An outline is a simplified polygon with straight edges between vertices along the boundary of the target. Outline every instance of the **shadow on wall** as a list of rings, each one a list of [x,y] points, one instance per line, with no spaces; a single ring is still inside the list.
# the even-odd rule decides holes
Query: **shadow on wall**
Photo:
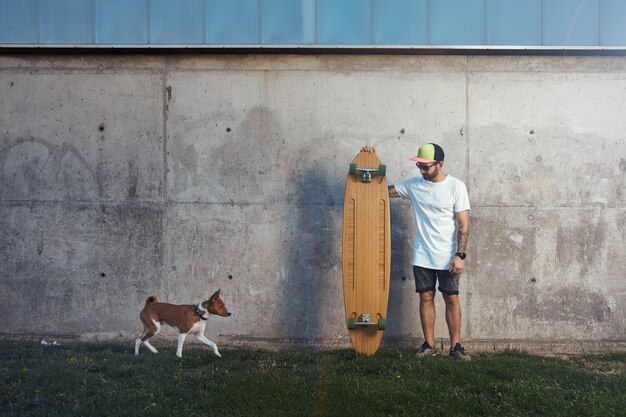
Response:
[[[268,321],[274,323],[268,337],[288,338],[306,341],[326,336],[324,322],[329,316],[328,311],[338,308],[336,300],[342,300],[341,294],[334,294],[337,281],[340,289],[341,258],[340,223],[341,207],[336,195],[343,195],[343,180],[335,177],[332,168],[332,162],[324,154],[333,150],[318,149],[308,142],[292,142],[295,146],[286,147],[285,142],[287,135],[276,116],[267,107],[255,107],[248,110],[240,129],[242,133],[240,141],[236,143],[229,143],[219,151],[224,169],[218,174],[233,183],[231,188],[238,187],[251,204],[262,204],[275,214],[268,216],[268,227],[278,236],[271,236],[270,247],[260,247],[259,263],[264,265],[263,272],[276,273],[280,278],[270,282],[273,291],[263,290],[263,301],[273,305],[269,308],[277,314]]]
[[[289,219],[291,232],[286,243],[286,262],[289,274],[282,303],[278,308],[282,319],[283,328],[277,332],[287,337],[306,340],[329,337],[324,321],[332,317],[331,312],[337,309],[336,300],[342,300],[342,294],[336,294],[337,288],[341,289],[341,230],[336,228],[340,225],[341,207],[336,200],[337,188],[343,188],[342,182],[320,168],[316,161],[308,161],[294,174],[293,189],[295,204],[293,215]]]
[[[382,343],[386,340],[418,336],[414,333],[420,329],[419,317],[415,308],[419,303],[418,296],[415,292],[414,280],[412,268],[412,238],[414,231],[414,222],[412,218],[410,202],[400,199],[391,199],[390,203],[391,225],[391,248],[392,252],[388,320],[388,329]]]

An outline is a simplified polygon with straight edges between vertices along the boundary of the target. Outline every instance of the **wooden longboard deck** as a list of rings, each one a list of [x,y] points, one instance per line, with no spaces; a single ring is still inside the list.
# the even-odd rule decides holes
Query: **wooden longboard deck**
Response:
[[[383,330],[378,328],[386,323],[388,302],[391,258],[389,199],[386,176],[372,171],[371,182],[363,182],[362,173],[357,170],[364,168],[378,169],[381,163],[376,154],[362,152],[351,162],[356,165],[357,172],[354,176],[351,172],[347,177],[344,202],[343,243],[343,280],[346,323],[354,349],[359,353],[366,355],[372,355],[377,351],[381,341]],[[369,314],[371,326],[363,322],[363,314]],[[378,326],[379,319],[384,321]]]

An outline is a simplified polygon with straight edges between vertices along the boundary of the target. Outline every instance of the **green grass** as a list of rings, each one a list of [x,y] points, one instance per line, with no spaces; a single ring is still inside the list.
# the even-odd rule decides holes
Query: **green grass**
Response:
[[[385,348],[372,358],[361,357],[348,350],[331,351],[299,350],[268,351],[223,348],[221,360],[205,349],[188,343],[183,360],[175,358],[173,346],[164,347],[157,356],[144,349],[139,357],[132,355],[132,344],[71,344],[60,346],[45,346],[32,342],[0,341],[0,415],[5,416],[255,416],[498,416],[626,416],[626,353],[558,358],[538,357],[516,351],[474,355],[473,362],[461,363],[442,356],[417,361],[410,350]]]

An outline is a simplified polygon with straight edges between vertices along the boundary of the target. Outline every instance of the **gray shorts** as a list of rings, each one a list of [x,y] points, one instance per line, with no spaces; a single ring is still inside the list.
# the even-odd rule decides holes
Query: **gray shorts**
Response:
[[[416,287],[416,292],[420,293],[425,292],[435,292],[436,285],[436,281],[439,280],[439,291],[446,294],[455,295],[459,295],[459,287],[460,275],[453,274],[447,270],[437,270],[416,266],[414,264],[413,269]]]

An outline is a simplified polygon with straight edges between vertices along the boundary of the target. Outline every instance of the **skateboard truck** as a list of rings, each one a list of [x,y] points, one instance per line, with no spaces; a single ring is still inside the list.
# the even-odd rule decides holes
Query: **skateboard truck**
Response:
[[[349,171],[350,175],[355,175],[360,174],[359,178],[360,178],[362,182],[367,183],[371,182],[373,176],[386,176],[386,166],[382,164],[377,168],[357,168],[356,164],[350,164]]]
[[[348,329],[353,330],[358,327],[362,327],[377,326],[379,330],[385,330],[386,326],[386,320],[379,316],[379,319],[375,322],[371,322],[371,315],[367,313],[363,313],[360,317],[360,320],[357,320],[356,313],[353,313],[351,317],[348,320]]]

